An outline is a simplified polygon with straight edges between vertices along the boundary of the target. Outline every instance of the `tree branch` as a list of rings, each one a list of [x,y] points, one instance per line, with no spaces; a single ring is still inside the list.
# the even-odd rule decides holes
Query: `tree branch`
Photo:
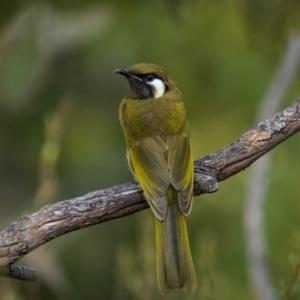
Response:
[[[124,216],[129,215],[149,207],[143,197],[142,191],[135,181],[128,183],[89,193],[84,196],[48,205],[33,214],[21,217],[0,233],[0,276],[4,276],[29,281],[35,280],[36,275],[31,268],[16,266],[12,264],[46,242],[69,232]],[[242,171],[260,157],[300,130],[300,98],[293,105],[278,113],[272,118],[259,123],[256,128],[243,134],[241,138],[218,152],[204,157],[195,161],[195,180],[194,195],[196,196],[202,193],[209,193],[217,191],[218,183]]]

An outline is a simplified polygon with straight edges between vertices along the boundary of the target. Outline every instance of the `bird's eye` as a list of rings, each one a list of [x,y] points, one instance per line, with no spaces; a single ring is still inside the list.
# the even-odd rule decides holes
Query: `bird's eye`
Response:
[[[147,74],[144,78],[146,82],[152,82],[155,78],[156,77],[152,74]]]

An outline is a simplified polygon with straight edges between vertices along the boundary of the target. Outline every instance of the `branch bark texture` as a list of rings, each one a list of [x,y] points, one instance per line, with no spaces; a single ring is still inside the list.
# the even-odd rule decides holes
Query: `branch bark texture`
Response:
[[[89,193],[81,197],[55,203],[44,207],[35,213],[21,217],[10,225],[0,233],[0,276],[4,276],[29,281],[35,280],[36,276],[31,268],[16,266],[13,263],[40,246],[51,240],[69,232],[124,216],[129,215],[149,207],[138,184],[135,181],[128,183]],[[218,188],[218,182],[226,179],[245,169],[260,157],[300,130],[300,98],[288,108],[278,113],[272,118],[259,123],[257,127],[243,134],[240,139],[221,150],[217,152],[199,159],[195,161],[195,180],[194,195],[215,192]]]

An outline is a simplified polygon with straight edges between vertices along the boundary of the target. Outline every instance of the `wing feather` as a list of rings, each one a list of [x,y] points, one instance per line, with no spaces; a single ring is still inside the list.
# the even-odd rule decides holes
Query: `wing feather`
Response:
[[[156,216],[160,220],[164,220],[167,212],[167,200],[166,196],[169,185],[169,179],[168,166],[163,154],[166,150],[166,146],[163,142],[160,137],[147,137],[140,141],[135,145],[129,148],[128,149],[129,156],[134,175],[140,184],[151,208]]]
[[[181,211],[186,215],[190,213],[192,205],[193,187],[194,175],[192,153],[191,154],[190,140],[186,134],[182,134],[171,137],[169,142],[170,146],[168,147],[172,147],[169,155],[168,164],[170,168],[170,182],[173,187],[177,190],[178,194],[178,200]]]
[[[189,214],[191,208],[193,185],[193,164],[189,139],[185,134],[171,135],[164,139],[160,136],[148,137],[144,138],[134,145],[128,148],[128,153],[129,163],[136,178],[140,184],[144,192],[146,198],[151,208],[156,216],[159,220],[164,220],[166,216],[168,203],[166,195],[170,186],[172,186],[178,191],[178,199],[180,208],[185,215]]]

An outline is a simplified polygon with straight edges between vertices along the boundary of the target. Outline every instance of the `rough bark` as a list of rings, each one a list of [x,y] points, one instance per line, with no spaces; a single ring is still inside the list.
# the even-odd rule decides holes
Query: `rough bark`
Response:
[[[148,207],[148,203],[144,200],[142,192],[135,181],[128,183],[89,193],[81,197],[55,203],[44,207],[31,215],[23,216],[11,224],[0,233],[0,276],[4,276],[29,281],[35,280],[37,276],[33,269],[12,264],[38,247],[55,238],[72,231],[135,213]],[[300,130],[300,98],[293,105],[278,113],[272,118],[259,123],[257,127],[243,134],[240,139],[219,151],[195,161],[195,180],[194,195],[196,196],[202,193],[210,193],[218,190],[218,182],[226,179],[245,169],[260,157]]]

